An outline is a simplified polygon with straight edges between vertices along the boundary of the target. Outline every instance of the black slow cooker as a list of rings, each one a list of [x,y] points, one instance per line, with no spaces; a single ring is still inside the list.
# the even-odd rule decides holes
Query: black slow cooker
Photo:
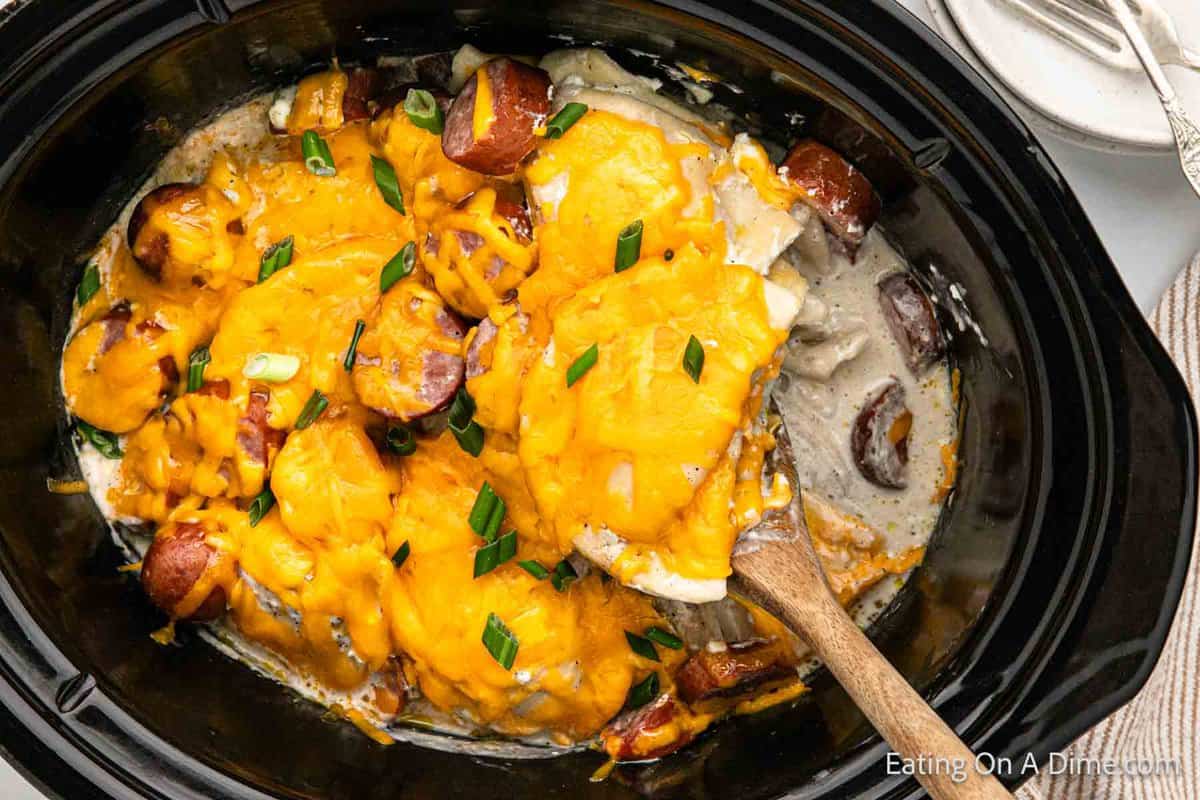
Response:
[[[447,50],[469,41],[488,51],[533,52],[600,40],[633,70],[655,70],[645,53],[707,66],[747,91],[717,87],[717,98],[757,132],[781,144],[809,134],[845,153],[869,175],[885,199],[884,227],[922,274],[959,288],[972,318],[952,320],[954,362],[962,374],[962,472],[923,567],[871,632],[883,650],[971,746],[998,756],[1044,759],[1133,696],[1154,665],[1171,622],[1188,563],[1195,515],[1196,421],[1183,383],[1132,302],[1073,195],[1024,126],[982,80],[892,0],[641,1],[333,0],[16,0],[0,12],[0,373],[6,387],[0,422],[0,741],[5,756],[52,796],[71,798],[601,798],[908,798],[920,792],[913,780],[885,773],[886,747],[836,685],[820,676],[800,703],[718,726],[682,753],[656,764],[623,767],[603,783],[587,781],[603,758],[588,751],[546,760],[498,760],[398,744],[385,748],[199,641],[163,648],[147,636],[162,621],[144,600],[90,498],[48,494],[45,480],[77,475],[57,375],[71,304],[86,252],[158,161],[187,130],[252,94],[288,83],[336,55],[345,64],[390,54]]]

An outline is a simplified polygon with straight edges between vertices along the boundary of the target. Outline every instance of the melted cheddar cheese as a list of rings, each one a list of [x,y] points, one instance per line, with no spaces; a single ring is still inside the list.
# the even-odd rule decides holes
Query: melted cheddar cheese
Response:
[[[184,199],[153,205],[149,218],[168,253],[167,269],[154,276],[138,266],[121,230],[109,234],[96,252],[104,287],[80,310],[63,358],[63,387],[71,413],[100,429],[125,435],[118,479],[106,497],[117,515],[158,523],[161,535],[179,524],[199,525],[215,557],[176,610],[183,619],[219,587],[228,601],[226,624],[306,679],[351,694],[370,687],[371,706],[337,707],[359,726],[390,722],[414,692],[437,711],[472,729],[572,742],[595,736],[622,708],[632,685],[659,669],[667,692],[687,652],[659,647],[657,665],[632,651],[625,633],[669,626],[646,594],[630,589],[652,568],[723,591],[736,535],[791,497],[785,481],[763,482],[763,461],[775,441],[758,427],[764,382],[775,374],[797,302],[750,267],[728,263],[730,235],[716,195],[694,174],[713,158],[711,144],[670,140],[656,124],[600,110],[588,113],[560,139],[540,142],[535,158],[510,179],[486,178],[446,160],[437,136],[386,110],[372,121],[342,124],[347,75],[337,69],[301,80],[283,137],[265,138],[257,154],[217,150],[205,177]],[[420,404],[393,381],[420,368],[419,347],[468,362],[466,384],[487,438],[474,458],[438,423],[417,429],[416,452],[400,457],[382,444],[388,424],[421,416]],[[880,571],[893,571],[847,521],[810,509],[810,526],[844,561],[846,591],[855,592]],[[485,543],[467,521],[485,480],[507,504],[502,530],[518,533],[516,557],[475,578],[474,559]],[[608,532],[621,543],[606,567],[617,581],[594,571],[560,590],[517,565],[527,559],[551,568],[573,553],[586,532]],[[732,701],[680,715],[669,730],[648,731],[647,753],[668,739],[693,736],[719,715],[741,707]],[[479,638],[491,613],[501,618],[521,644],[510,670],[498,663]],[[784,183],[749,150],[739,168],[773,207],[786,203]],[[413,326],[443,304],[478,324],[460,341],[453,330],[422,338]],[[337,174],[322,177],[304,167],[298,135],[320,130],[333,153]],[[614,275],[616,236],[638,218],[645,225],[639,262]],[[246,363],[261,353],[295,357],[299,369],[270,383],[245,375]],[[380,271],[410,241],[418,247],[415,269],[381,297]],[[371,158],[393,166],[406,208],[403,214],[384,201]],[[185,391],[189,355],[203,345],[211,354],[200,391]],[[260,282],[263,255],[291,236],[292,261]],[[695,381],[681,365],[690,336],[704,347],[704,368]],[[756,628],[783,653],[793,644],[778,623],[761,614]],[[593,344],[600,353],[594,367],[570,387],[566,371]],[[531,232],[524,230],[511,207],[525,190],[533,200]],[[329,403],[313,425],[296,425],[315,392]],[[477,138],[491,126],[490,102],[479,102],[473,122]],[[275,504],[252,521],[249,502],[269,489]],[[757,705],[793,698],[803,688],[794,680]],[[352,355],[351,338],[360,320],[366,330]],[[483,69],[477,98],[491,96]]]

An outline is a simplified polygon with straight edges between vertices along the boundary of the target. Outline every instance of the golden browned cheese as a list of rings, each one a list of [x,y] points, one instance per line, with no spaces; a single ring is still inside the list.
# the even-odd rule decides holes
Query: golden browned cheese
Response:
[[[666,691],[687,653],[659,647],[660,664],[634,654],[624,634],[668,625],[646,596],[593,573],[560,590],[517,565],[531,559],[550,569],[572,551],[582,525],[609,527],[631,542],[613,574],[626,579],[653,557],[687,578],[724,578],[737,531],[788,498],[787,486],[761,487],[761,465],[774,440],[749,426],[787,331],[771,327],[763,278],[749,268],[725,264],[725,234],[707,195],[697,202],[679,164],[698,146],[668,144],[660,128],[602,112],[589,113],[560,140],[546,141],[514,180],[563,187],[555,208],[534,209],[531,231],[512,212],[515,184],[478,175],[445,159],[437,136],[413,125],[402,111],[343,125],[346,76],[337,70],[302,80],[284,137],[251,158],[218,151],[200,188],[207,223],[168,203],[152,211],[155,230],[166,235],[175,259],[157,280],[136,266],[121,232],[109,234],[96,252],[104,287],[80,312],[63,360],[63,384],[70,413],[102,429],[125,435],[118,480],[107,496],[117,514],[164,524],[198,523],[217,558],[187,596],[197,604],[219,587],[228,599],[228,621],[246,640],[266,648],[297,673],[335,691],[373,687],[378,707],[342,708],[358,724],[386,722],[405,708],[397,681],[412,680],[431,706],[481,729],[575,741],[593,736],[621,710],[631,685],[657,669]],[[419,417],[423,403],[398,376],[415,374],[426,351],[465,357],[479,331],[460,339],[432,316],[443,304],[474,320],[487,317],[495,335],[476,349],[480,368],[466,380],[487,439],[479,458],[465,453],[451,433],[418,433],[416,453],[399,457],[381,444],[389,420]],[[809,523],[849,593],[888,570],[864,533],[862,547],[844,520],[810,511]],[[508,503],[501,531],[517,531],[517,556],[476,578],[473,561],[483,543],[467,519],[485,480]],[[521,643],[511,670],[500,666],[480,641],[489,613],[498,615]],[[314,176],[300,159],[299,133],[320,130],[333,154],[337,175]],[[616,235],[639,217],[646,225],[640,263],[613,274]],[[245,377],[246,362],[263,353],[296,358],[296,373],[267,382]],[[417,246],[416,269],[380,298],[380,270],[410,241]],[[372,155],[394,166],[406,213],[386,204],[374,178]],[[294,244],[291,262],[259,283],[262,254],[288,236]],[[202,345],[211,351],[201,392],[185,392],[188,355]],[[680,716],[675,734],[690,737],[736,703]],[[689,336],[702,341],[707,357],[698,383],[680,364]],[[599,360],[583,378],[568,388],[566,370],[594,343]],[[297,431],[297,420],[316,391],[329,401],[318,421]],[[249,501],[269,486],[276,504],[252,526]],[[792,644],[778,623],[760,614],[759,631],[787,650]],[[367,326],[347,369],[351,340],[358,321]],[[767,164],[755,183],[780,182]]]

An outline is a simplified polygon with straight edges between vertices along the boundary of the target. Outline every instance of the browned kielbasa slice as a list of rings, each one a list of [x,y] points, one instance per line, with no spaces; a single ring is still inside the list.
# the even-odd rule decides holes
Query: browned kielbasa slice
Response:
[[[217,558],[216,551],[206,543],[204,531],[199,523],[184,522],[166,526],[157,536],[143,559],[141,578],[144,590],[155,605],[174,618],[179,618],[179,607],[204,573]],[[196,621],[215,619],[224,612],[226,604],[225,590],[219,586],[214,588],[197,608],[184,618]]]
[[[880,307],[890,331],[902,350],[910,369],[917,374],[941,358],[944,352],[944,341],[932,301],[910,272],[895,272],[884,277],[878,283]]]
[[[442,149],[447,158],[469,169],[488,175],[506,175],[512,173],[523,159],[532,152],[536,144],[535,130],[546,122],[550,106],[550,77],[545,71],[505,58],[496,58],[484,65],[468,81],[448,112],[442,139]],[[488,107],[476,110],[477,102],[489,103]]]
[[[764,642],[756,642],[748,645],[730,645],[727,649],[717,652],[702,650],[693,654],[675,675],[679,696],[689,704],[717,697],[723,697],[741,694],[767,682],[795,676],[795,670],[784,662],[779,651]]]
[[[267,466],[272,452],[280,450],[286,438],[286,431],[274,429],[267,423],[267,407],[270,397],[269,392],[256,390],[250,392],[245,413],[238,421],[237,442],[252,462]]]
[[[372,116],[371,109],[372,102],[380,91],[381,77],[377,70],[370,68],[355,68],[348,74],[346,91],[343,95],[342,104],[343,119],[345,123],[364,119],[368,119]]]
[[[692,738],[692,734],[682,732],[678,738],[656,746],[648,747],[639,744],[639,738],[671,723],[677,714],[675,702],[669,694],[661,694],[651,702],[639,708],[625,712],[613,720],[602,733],[605,751],[616,761],[636,761],[660,758],[686,745]]]
[[[438,295],[413,280],[404,280],[389,290],[367,320],[367,325],[356,352],[356,361],[352,375],[356,391],[363,404],[385,416],[403,421],[410,421],[439,411],[450,403],[464,380],[465,366],[461,353],[461,344],[467,329],[462,320],[446,307]]]
[[[151,278],[169,285],[180,286],[202,286],[214,279],[212,260],[215,241],[220,237],[244,235],[244,224],[233,215],[237,212],[224,196],[196,184],[170,183],[155,188],[139,200],[131,215],[127,230],[127,242],[136,264]]]
[[[851,435],[852,452],[859,471],[868,481],[885,488],[902,489],[907,485],[908,439],[912,424],[912,413],[907,407],[904,387],[893,378],[885,386],[869,397],[856,419]]]
[[[867,178],[834,150],[814,140],[802,140],[794,146],[781,166],[788,178],[803,191],[803,200],[819,214],[828,229],[853,253],[877,219],[881,208],[879,199]]]

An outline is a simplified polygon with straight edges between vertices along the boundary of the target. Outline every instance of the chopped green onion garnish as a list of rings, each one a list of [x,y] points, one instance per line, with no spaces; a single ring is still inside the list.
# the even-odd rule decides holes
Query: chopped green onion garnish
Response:
[[[187,392],[196,392],[203,384],[203,378],[206,366],[211,362],[211,355],[208,346],[202,346],[193,351],[190,355],[188,361]]]
[[[257,282],[261,283],[277,271],[289,265],[292,259],[294,238],[290,235],[269,247],[263,254],[260,261],[260,269]]]
[[[338,174],[330,148],[327,143],[314,130],[308,130],[303,133],[301,144],[303,156],[306,167],[311,173],[321,177],[328,177]]]
[[[90,425],[82,420],[77,420],[77,429],[85,441],[91,443],[94,448],[108,459],[120,459],[122,455],[117,435]]]
[[[545,139],[558,139],[584,115],[589,109],[586,104],[575,102],[569,102],[546,124]]]
[[[478,535],[483,536],[494,508],[500,500],[488,482],[485,481],[479,491],[469,514],[468,521],[470,527]]]
[[[670,649],[678,650],[683,647],[683,642],[680,638],[669,632],[658,627],[652,627],[646,630],[644,634],[645,638]]]
[[[656,671],[639,683],[631,687],[626,702],[626,708],[633,709],[640,708],[656,698],[660,692],[659,676]]]
[[[517,548],[517,536],[516,531],[512,531],[479,548],[476,552],[474,564],[474,577],[477,578],[492,571],[515,556]]]
[[[626,227],[619,233],[615,259],[615,272],[621,272],[636,264],[640,258],[643,230],[644,226],[642,220],[637,220]]]
[[[77,297],[78,305],[82,308],[98,291],[100,287],[100,276],[98,266],[94,263],[89,263],[85,269],[77,290]]]
[[[295,424],[295,430],[302,430],[312,425],[320,415],[324,412],[327,407],[329,402],[327,397],[318,390],[314,390],[312,394],[306,402]]]
[[[683,368],[695,383],[699,384],[705,360],[705,353],[702,344],[693,334],[687,342],[682,360]]]
[[[476,409],[476,405],[473,399],[465,389],[460,387],[449,410],[448,423],[451,428],[457,430],[465,429],[472,419]]]
[[[386,203],[404,216],[405,209],[396,174],[390,163],[385,159],[372,155],[371,160],[375,181]]]
[[[410,241],[403,246],[401,250],[386,263],[381,272],[380,279],[380,294],[386,293],[396,283],[412,273],[415,265],[416,249],[415,242]]]
[[[515,660],[519,647],[519,640],[495,613],[490,613],[482,637],[482,642],[494,659],[505,669],[511,669]]]
[[[269,383],[281,383],[289,380],[296,375],[300,367],[300,359],[294,355],[273,353],[257,353],[249,358],[243,368],[243,375],[252,380],[257,380]]]
[[[484,439],[484,432],[481,426],[472,419],[476,407],[473,400],[464,388],[460,388],[450,408],[448,419],[448,425],[463,450],[473,456],[478,457],[482,450]]]
[[[578,574],[572,565],[566,559],[562,559],[555,567],[551,577],[551,583],[557,591],[562,592],[566,590],[571,583],[578,578]]]
[[[522,560],[517,564],[536,579],[541,580],[545,579],[550,573],[545,567],[535,560]]]
[[[444,128],[444,120],[443,113],[432,93],[426,90],[413,88],[409,90],[404,101],[404,109],[410,121],[416,126],[437,135],[441,135]]]
[[[250,505],[248,511],[248,517],[250,526],[255,527],[267,514],[276,503],[276,499],[269,486],[261,491],[254,499]]]
[[[625,636],[630,647],[635,653],[643,658],[655,661],[661,661],[652,642],[648,639],[625,630]]]
[[[477,457],[481,454],[484,441],[484,432],[482,427],[476,422],[472,420],[465,429],[461,430],[451,429],[461,448],[470,455]]]
[[[497,497],[496,502],[491,509],[489,517],[482,534],[483,538],[489,542],[494,541],[499,531],[506,512],[506,504],[503,498]]]
[[[344,369],[348,373],[352,371],[354,365],[356,353],[360,338],[365,330],[366,324],[362,319],[356,321],[354,330],[349,348],[347,352],[343,363]]]
[[[566,373],[566,384],[569,389],[581,378],[597,363],[598,357],[598,344],[594,343],[581,355],[571,364]]]
[[[411,549],[410,544],[407,540],[400,545],[400,546],[392,556],[391,560],[395,568],[400,568],[410,555]]]
[[[411,430],[406,426],[394,423],[388,430],[386,436],[386,443],[389,450],[393,453],[403,456],[413,455],[417,448],[416,440]]]

